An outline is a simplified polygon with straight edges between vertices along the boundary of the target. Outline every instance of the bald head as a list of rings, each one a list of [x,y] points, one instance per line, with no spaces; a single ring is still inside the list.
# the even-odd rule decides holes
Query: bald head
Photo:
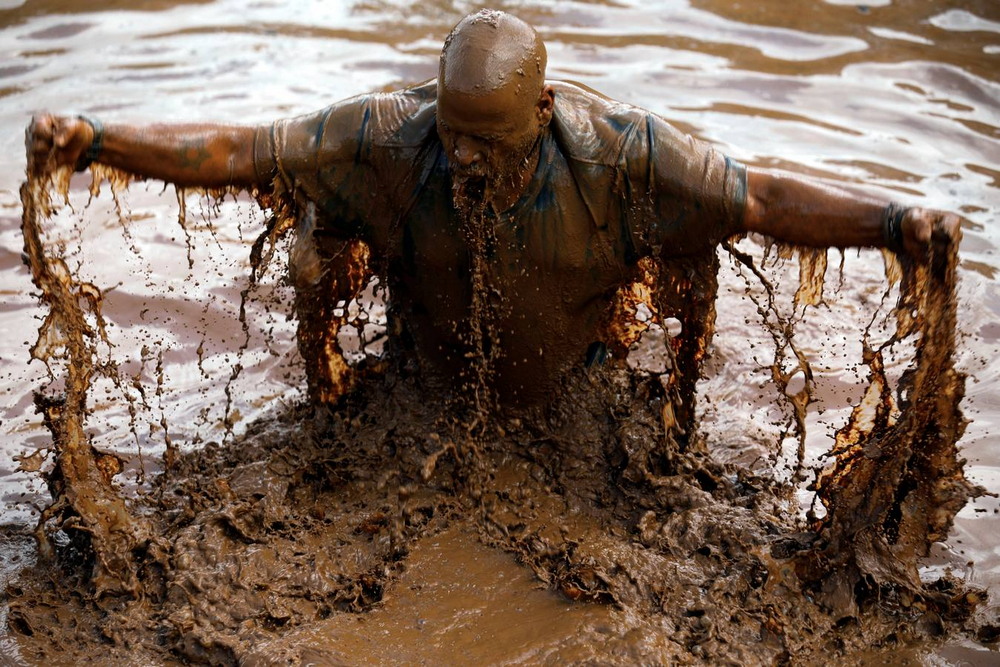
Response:
[[[508,210],[531,179],[538,160],[540,139],[554,114],[555,89],[544,81],[546,58],[544,45],[533,28],[519,19],[500,11],[482,10],[463,18],[447,38],[441,55],[437,101],[437,131],[451,171],[455,202],[471,200],[466,190],[478,192],[481,201],[489,201],[497,211]]]
[[[546,50],[540,37],[532,27],[520,19],[501,11],[485,9],[462,18],[446,39],[440,60],[439,85],[447,90],[467,95],[484,95],[511,85],[534,97],[544,84],[546,61]]]

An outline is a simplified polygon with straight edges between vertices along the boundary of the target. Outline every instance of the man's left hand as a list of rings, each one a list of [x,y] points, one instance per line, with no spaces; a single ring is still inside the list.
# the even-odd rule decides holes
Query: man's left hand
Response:
[[[960,242],[962,234],[960,217],[952,213],[937,210],[920,208],[910,208],[905,213],[902,220],[903,245],[906,253],[915,259],[919,260],[926,259],[931,240],[939,238],[943,241],[956,244]]]

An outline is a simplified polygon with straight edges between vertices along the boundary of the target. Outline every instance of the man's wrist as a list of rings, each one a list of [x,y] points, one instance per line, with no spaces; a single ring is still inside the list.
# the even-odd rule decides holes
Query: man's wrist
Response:
[[[891,201],[884,209],[882,215],[882,227],[884,247],[898,253],[903,252],[904,248],[904,237],[902,225],[905,216],[909,209]]]
[[[103,124],[95,118],[82,114],[77,117],[91,126],[93,133],[93,138],[91,143],[87,148],[80,156],[75,166],[75,171],[80,172],[86,170],[94,161],[98,159],[103,146],[104,131]]]

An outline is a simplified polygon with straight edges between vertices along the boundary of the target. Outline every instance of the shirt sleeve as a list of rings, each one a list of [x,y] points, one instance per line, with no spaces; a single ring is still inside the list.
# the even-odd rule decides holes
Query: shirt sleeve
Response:
[[[625,149],[625,160],[633,202],[631,227],[634,241],[640,254],[656,253],[668,256],[688,255],[713,247],[728,237],[741,231],[746,198],[746,169],[743,164],[728,157],[707,143],[686,135],[655,115],[647,114],[644,128],[637,128]]]
[[[366,239],[372,232],[373,217],[374,169],[371,163],[368,121],[371,115],[370,100],[366,95],[344,101],[317,112],[275,122],[270,128],[263,128],[257,134],[254,153],[258,174],[264,182],[276,177],[286,193],[290,193],[299,205],[312,201],[317,207],[319,230],[340,236]]]

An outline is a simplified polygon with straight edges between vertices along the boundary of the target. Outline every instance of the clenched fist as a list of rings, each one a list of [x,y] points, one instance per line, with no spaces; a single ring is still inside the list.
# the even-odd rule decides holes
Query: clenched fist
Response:
[[[921,208],[909,208],[902,213],[901,224],[901,233],[904,250],[910,255],[918,259],[925,256],[933,238],[955,244],[960,242],[962,234],[961,229],[961,218],[955,214],[943,211]]]
[[[89,121],[76,117],[55,116],[50,114],[42,114],[33,117],[26,131],[26,150],[28,170],[33,173],[50,173],[60,167],[68,165],[76,169],[81,165],[81,159],[94,142],[96,131],[94,127]]]

